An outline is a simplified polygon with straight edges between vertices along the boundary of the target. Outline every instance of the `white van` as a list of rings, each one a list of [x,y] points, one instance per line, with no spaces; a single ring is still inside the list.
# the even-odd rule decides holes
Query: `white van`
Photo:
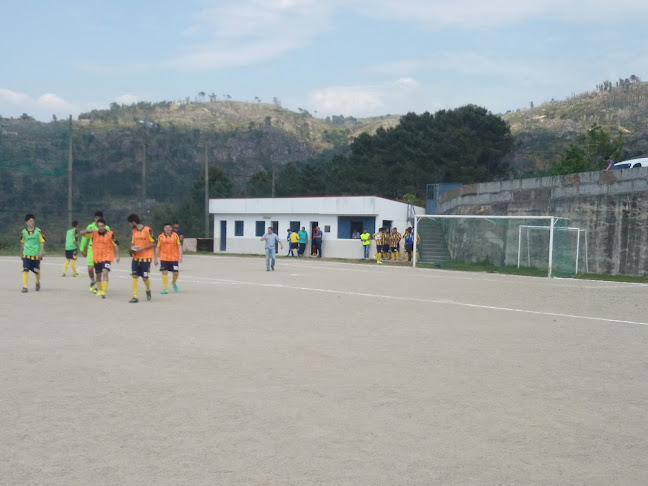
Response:
[[[622,169],[640,167],[648,167],[648,156],[643,158],[639,158],[615,163],[610,170],[615,170]]]

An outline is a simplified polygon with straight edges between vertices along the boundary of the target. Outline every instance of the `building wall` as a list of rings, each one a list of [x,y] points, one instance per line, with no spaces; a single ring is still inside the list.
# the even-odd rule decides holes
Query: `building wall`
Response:
[[[589,270],[594,273],[648,276],[648,167],[605,172],[593,172],[560,176],[475,184],[458,187],[440,196],[437,208],[440,214],[527,215],[546,215],[568,218],[571,225],[588,231]]]
[[[225,253],[264,254],[264,244],[256,234],[256,221],[264,221],[264,232],[274,221],[278,222],[278,234],[284,245],[284,252],[287,253],[287,230],[291,221],[299,221],[299,227],[305,226],[309,236],[305,255],[311,255],[311,222],[317,222],[323,232],[322,253],[324,257],[359,259],[363,258],[363,250],[360,240],[346,239],[338,239],[338,218],[352,216],[364,222],[375,221],[374,228],[367,228],[370,232],[379,228],[384,220],[392,220],[392,227],[397,227],[402,234],[407,224],[407,204],[380,198],[358,197],[305,198],[214,199],[210,201],[210,210],[214,219],[214,251],[220,254],[221,228],[221,221],[226,221]],[[243,221],[243,236],[235,236],[235,221]],[[423,213],[425,209],[415,206],[416,213]],[[372,241],[372,255],[375,251],[375,245]],[[349,224],[343,223],[345,230]],[[329,232],[324,230],[329,225]],[[313,212],[305,212],[306,208]]]

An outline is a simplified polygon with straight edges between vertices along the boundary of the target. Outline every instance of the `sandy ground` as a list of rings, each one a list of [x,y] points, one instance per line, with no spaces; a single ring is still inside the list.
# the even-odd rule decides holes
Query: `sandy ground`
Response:
[[[646,285],[503,276],[281,258],[275,272],[266,272],[263,259],[191,256],[181,265],[180,292],[162,296],[159,271],[153,277],[153,301],[130,304],[129,258],[115,266],[105,301],[88,292],[88,278],[60,278],[63,258],[47,258],[43,263],[42,290],[20,293],[20,259],[0,256],[0,432],[0,485],[539,485],[646,485],[648,474],[648,325]]]

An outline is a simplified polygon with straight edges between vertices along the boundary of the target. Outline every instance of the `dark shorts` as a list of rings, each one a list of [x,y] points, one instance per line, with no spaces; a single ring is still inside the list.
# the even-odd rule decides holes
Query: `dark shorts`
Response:
[[[391,249],[392,252],[397,252],[399,251],[399,247],[395,246],[392,246]]]
[[[179,271],[178,261],[160,261],[160,271],[170,271],[176,273]]]
[[[40,272],[40,260],[34,260],[27,258],[23,258],[23,272],[27,272],[31,271],[36,274]]]
[[[77,250],[65,250],[65,258],[68,260],[76,260],[77,258]]]
[[[132,260],[131,271],[131,275],[134,277],[141,277],[144,279],[150,278],[149,277],[151,261],[142,261]]]
[[[413,250],[413,244],[407,244],[406,242],[405,247],[405,251],[411,253]]]
[[[384,253],[388,253],[389,251],[389,245],[387,244],[383,244],[385,245],[381,245],[382,250],[380,250]]]
[[[96,273],[101,273],[104,269],[110,272],[111,268],[111,263],[113,262],[94,262],[94,269]]]

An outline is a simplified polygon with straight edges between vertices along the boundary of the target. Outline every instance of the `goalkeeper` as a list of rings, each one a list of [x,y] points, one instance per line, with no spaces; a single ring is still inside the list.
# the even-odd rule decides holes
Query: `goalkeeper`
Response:
[[[81,239],[80,250],[83,256],[87,256],[88,273],[90,280],[90,291],[96,294],[98,291],[95,278],[94,265],[92,250],[92,240],[85,236]],[[94,221],[86,227],[86,230],[98,230],[97,223],[98,219],[103,219],[103,211],[96,211],[94,215]],[[106,231],[110,231],[110,228],[107,224],[105,227]]]

